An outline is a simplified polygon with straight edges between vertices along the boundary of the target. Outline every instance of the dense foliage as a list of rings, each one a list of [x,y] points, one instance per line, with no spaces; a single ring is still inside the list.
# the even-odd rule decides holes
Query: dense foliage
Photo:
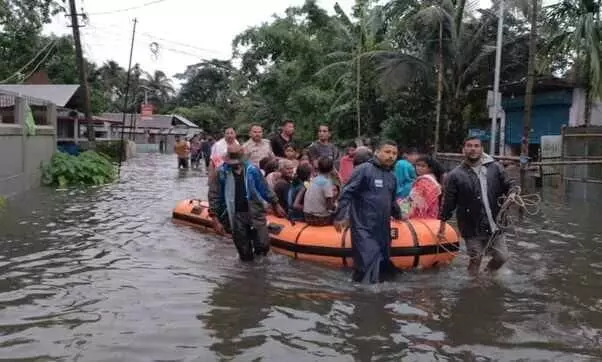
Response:
[[[99,153],[107,157],[112,161],[117,162],[119,161],[120,155],[123,149],[123,144],[120,140],[118,141],[96,141],[94,150]]]
[[[396,139],[403,145],[424,147],[434,142],[435,119],[440,119],[440,147],[453,150],[470,126],[487,127],[486,93],[493,81],[497,19],[496,7],[478,10],[466,0],[398,0],[380,1],[358,0],[351,14],[337,6],[330,12],[318,6],[315,0],[307,0],[303,6],[291,8],[267,22],[247,29],[233,39],[233,59],[201,59],[174,77],[182,81],[182,88],[176,92],[168,76],[159,71],[149,75],[137,66],[132,72],[135,96],[125,111],[134,111],[143,97],[142,84],[150,89],[149,98],[159,112],[178,112],[213,133],[226,124],[237,126],[243,133],[250,123],[258,122],[273,130],[282,119],[289,118],[296,122],[298,138],[306,140],[314,137],[319,123],[329,123],[337,139],[348,139],[358,136],[384,136]],[[528,58],[534,59],[533,77],[564,76],[585,86],[589,101],[602,95],[602,31],[600,17],[600,2],[595,0],[566,0],[544,7],[541,0],[512,0],[505,16],[501,83],[523,82],[528,78]],[[10,19],[7,26],[0,26],[0,53],[0,75],[8,75],[47,41],[36,32],[57,3],[47,0],[30,0],[29,17],[15,10],[0,20]],[[114,61],[102,65],[88,64],[94,111],[121,111],[127,71]],[[76,75],[71,39],[63,38],[56,41],[56,50],[39,68],[47,70],[52,81],[71,83]],[[0,0],[1,4],[19,4],[13,0]],[[536,41],[530,51],[529,37]],[[22,57],[9,56],[22,52]]]
[[[102,185],[114,181],[116,177],[116,167],[106,155],[92,151],[87,151],[75,156],[60,152],[55,153],[48,164],[43,165],[42,184],[49,186],[56,186],[60,187]]]

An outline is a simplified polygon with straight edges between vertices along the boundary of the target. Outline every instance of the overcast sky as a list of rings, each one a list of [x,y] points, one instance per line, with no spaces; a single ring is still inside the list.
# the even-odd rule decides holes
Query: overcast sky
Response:
[[[184,71],[187,65],[194,64],[203,58],[207,59],[214,58],[228,59],[231,55],[231,42],[234,37],[247,28],[270,20],[274,13],[282,15],[286,7],[303,5],[304,0],[211,0],[76,0],[79,13],[83,11],[89,15],[87,25],[81,29],[83,47],[85,56],[99,64],[111,58],[127,68],[133,21],[134,17],[138,20],[132,64],[139,63],[145,71],[163,70],[170,76]],[[45,33],[66,34],[71,33],[70,20],[63,14],[54,18],[52,23],[46,27]],[[336,0],[317,0],[318,4],[332,13]],[[355,0],[338,0],[340,4],[345,10],[350,12]],[[159,45],[158,54],[154,55],[150,48],[153,41]],[[476,0],[482,7],[489,6],[491,0]]]
[[[164,70],[169,77],[185,70],[186,66],[197,62],[202,58],[230,58],[232,38],[247,28],[269,20],[274,13],[282,14],[287,7],[302,5],[305,0],[212,0],[76,0],[79,12],[81,8],[90,15],[87,25],[81,29],[84,55],[98,64],[112,58],[127,68],[133,21],[134,17],[138,19],[133,57],[133,64],[139,62],[145,71]],[[46,27],[45,32],[59,34],[71,33],[70,20],[63,14],[54,18],[52,23]],[[318,0],[319,5],[331,11],[337,0]],[[355,0],[338,0],[342,7],[350,10]],[[159,43],[159,51],[156,58],[150,48],[153,42]],[[119,10],[137,7],[128,11]]]

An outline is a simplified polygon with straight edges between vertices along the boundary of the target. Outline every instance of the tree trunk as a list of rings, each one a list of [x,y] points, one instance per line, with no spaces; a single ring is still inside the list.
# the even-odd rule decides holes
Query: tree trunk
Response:
[[[592,96],[592,87],[591,82],[592,82],[590,73],[588,71],[588,78],[586,83],[585,94],[584,120],[584,124],[585,126],[589,126],[591,122],[591,113],[593,101]],[[589,71],[589,66],[587,66],[587,67]]]
[[[440,21],[439,38],[439,53],[438,76],[437,96],[436,107],[435,133],[434,138],[434,155],[436,155],[439,149],[440,120],[441,114],[442,91],[443,85],[443,58],[442,51],[443,31],[441,22]]]
[[[523,125],[523,131],[521,143],[521,161],[520,180],[521,188],[525,189],[527,159],[529,152],[529,136],[531,127],[530,125],[532,112],[533,98],[533,91],[535,80],[535,67],[537,27],[538,0],[532,0],[529,17],[530,19],[529,50],[528,62],[527,79],[524,104]]]
[[[357,57],[356,92],[356,106],[357,128],[357,138],[360,139],[361,135],[361,109],[360,98],[361,82],[361,57],[363,49],[364,21],[364,8],[362,5],[360,11],[360,19],[359,34],[357,50]]]
[[[361,75],[360,62],[361,58],[359,52],[360,49],[358,48],[357,64],[356,85],[356,107],[357,129],[357,134],[358,140],[361,136],[361,107],[360,101],[361,79]]]

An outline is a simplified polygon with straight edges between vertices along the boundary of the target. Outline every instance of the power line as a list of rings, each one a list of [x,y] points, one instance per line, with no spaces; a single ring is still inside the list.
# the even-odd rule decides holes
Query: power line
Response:
[[[155,0],[143,4],[127,8],[124,8],[110,11],[91,13],[86,14],[88,15],[108,15],[123,12],[125,12],[145,7],[156,4],[161,3],[168,0]]]
[[[201,48],[193,45],[163,38],[157,36],[149,33],[142,33],[141,35],[153,40],[159,40],[176,45],[178,45],[205,52],[218,52],[215,50],[205,48]]]
[[[196,50],[203,52],[216,53],[221,53],[214,49],[203,48],[198,46],[186,43],[164,38],[147,32],[143,32],[139,34],[148,39],[154,40],[158,40],[175,45],[181,46]],[[119,33],[114,30],[115,28],[121,26],[117,24],[112,25],[102,26],[93,25],[89,25],[93,28],[97,30],[101,30],[107,33],[111,33],[117,36],[121,37],[123,33]]]
[[[162,50],[188,56],[203,60],[204,60],[208,57],[206,55],[204,56],[200,54],[189,52],[186,51],[160,45],[159,50],[159,54]],[[88,42],[88,44],[91,44],[101,46],[108,46],[109,44],[102,42]],[[213,55],[209,57],[214,57],[218,54],[213,54],[215,55]]]
[[[87,77],[86,64],[84,60],[80,35],[80,30],[79,17],[82,16],[86,18],[85,14],[77,13],[75,0],[69,0],[69,8],[71,20],[71,27],[73,32],[73,36],[75,49],[76,62],[79,73],[80,83],[83,89],[83,101],[84,99],[83,109],[87,126],[87,137],[93,149],[94,147],[95,135],[91,111],[90,96],[90,92]]]
[[[29,74],[27,74],[24,78],[23,76],[23,80],[25,80],[32,76],[38,69],[48,58],[56,47],[56,42],[52,44],[52,45],[48,50],[44,56],[34,67]]]
[[[4,83],[10,80],[16,76],[20,75],[22,71],[32,64],[44,51],[56,42],[56,40],[51,40],[50,42],[46,44],[43,48],[38,51],[31,60],[18,70],[10,76],[4,80],[0,81],[0,83]]]
[[[202,51],[205,55],[202,55],[196,52],[192,52],[175,48],[168,45],[158,43],[159,47],[159,54],[163,50],[169,51],[201,59],[207,58],[207,56],[212,57],[221,57],[220,53],[216,51]],[[112,40],[122,40],[121,34],[119,34],[111,30],[104,29],[100,32],[98,27],[93,27],[97,30],[96,33],[102,33]],[[102,43],[94,42],[95,44],[100,45],[107,45],[106,43]],[[183,42],[179,44],[184,44]],[[90,44],[93,42],[89,42]]]

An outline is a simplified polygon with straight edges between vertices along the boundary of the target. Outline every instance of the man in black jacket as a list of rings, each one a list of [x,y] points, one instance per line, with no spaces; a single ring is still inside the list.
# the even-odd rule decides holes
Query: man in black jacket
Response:
[[[469,137],[464,141],[463,152],[465,158],[462,163],[449,173],[445,183],[443,203],[440,214],[441,225],[438,238],[443,239],[445,222],[450,219],[455,210],[459,230],[466,244],[467,251],[470,258],[468,269],[471,274],[478,274],[483,254],[490,252],[492,257],[487,266],[487,271],[496,271],[508,260],[508,252],[504,237],[499,231],[499,227],[495,221],[500,209],[498,202],[499,197],[506,195],[511,198],[520,193],[520,189],[514,180],[509,177],[503,167],[490,156],[483,153],[481,141],[476,137]]]

